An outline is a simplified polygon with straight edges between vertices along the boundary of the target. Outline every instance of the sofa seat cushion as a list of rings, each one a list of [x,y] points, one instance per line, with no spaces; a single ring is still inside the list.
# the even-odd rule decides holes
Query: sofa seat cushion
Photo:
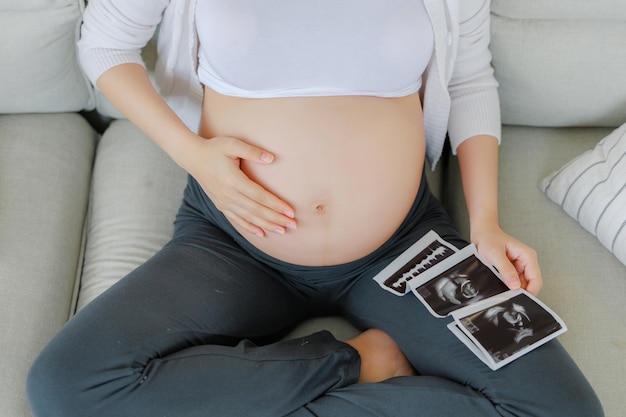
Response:
[[[164,152],[127,120],[119,120],[112,123],[101,139],[98,147],[94,170],[84,267],[78,305],[80,309],[124,276],[143,263],[164,245],[172,236],[174,219],[181,202],[187,176]]]
[[[578,221],[585,229],[598,238],[607,249],[616,255],[619,260],[626,265],[626,123],[602,140],[592,149],[581,154],[547,177],[541,183],[541,188],[549,198],[564,209],[570,216]]]
[[[610,417],[626,416],[623,377],[626,373],[626,334],[624,330],[626,282],[626,267],[558,206],[548,199],[538,186],[543,178],[586,150],[590,149],[613,130],[604,128],[566,128],[560,129],[505,126],[500,151],[500,186],[499,193],[500,221],[504,230],[534,248],[538,253],[545,285],[539,297],[563,318],[570,330],[559,338],[584,372],[599,395]],[[451,161],[451,181],[446,197],[446,206],[465,235],[469,235],[468,222],[456,161]]]
[[[0,113],[72,112],[94,107],[93,93],[78,63],[75,50],[83,4],[83,0],[3,0],[0,4],[0,28],[2,28],[2,40],[0,44],[0,83],[2,90],[0,97]]]
[[[1,415],[14,417],[30,415],[25,396],[26,373],[35,357],[47,342],[67,320],[73,308],[74,295],[81,259],[84,226],[87,210],[91,170],[97,135],[78,114],[42,114],[38,115],[0,115],[0,309],[2,313],[0,348],[3,356],[0,362],[0,403],[2,407]]]

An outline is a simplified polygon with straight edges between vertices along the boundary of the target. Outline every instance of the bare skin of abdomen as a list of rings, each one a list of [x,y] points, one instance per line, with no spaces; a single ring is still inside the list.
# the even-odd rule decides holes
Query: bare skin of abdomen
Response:
[[[420,184],[425,152],[425,139],[421,104],[418,94],[397,98],[350,96],[250,99],[223,96],[206,87],[200,135],[206,138],[221,136],[235,137],[272,153],[276,157],[270,165],[243,163],[241,168],[249,177],[295,208],[296,230],[289,229],[284,235],[272,233],[259,237],[233,224],[240,234],[262,251],[273,257],[292,264],[315,266],[337,265],[359,259],[382,245],[399,227],[413,203]]]

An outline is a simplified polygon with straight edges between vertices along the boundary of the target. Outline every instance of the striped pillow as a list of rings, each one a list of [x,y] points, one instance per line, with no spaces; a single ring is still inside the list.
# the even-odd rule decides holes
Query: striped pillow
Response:
[[[599,142],[594,149],[585,152],[572,160],[548,176],[540,183],[540,187],[547,196],[591,233],[626,266],[626,123]]]

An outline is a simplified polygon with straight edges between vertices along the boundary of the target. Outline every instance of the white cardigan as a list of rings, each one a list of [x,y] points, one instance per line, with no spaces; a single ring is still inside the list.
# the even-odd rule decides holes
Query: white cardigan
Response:
[[[500,112],[496,81],[494,77],[489,49],[490,33],[490,0],[423,0],[434,28],[435,52],[426,70],[422,89],[424,108],[424,122],[427,142],[426,153],[433,170],[441,155],[447,132],[454,152],[463,140],[479,134],[492,135],[500,140]],[[160,23],[156,77],[161,95],[189,128],[197,132],[201,114],[202,88],[197,75],[198,40],[194,22],[195,0],[90,0],[85,12],[81,36],[78,46],[80,60],[87,75],[94,84],[100,75],[112,67],[124,63],[136,63],[144,65],[140,54],[141,50],[152,37],[156,28]]]

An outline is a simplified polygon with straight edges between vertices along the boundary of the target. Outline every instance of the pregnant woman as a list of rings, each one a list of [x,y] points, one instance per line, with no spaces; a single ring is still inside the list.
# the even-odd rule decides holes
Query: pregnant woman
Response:
[[[602,416],[602,410],[590,386],[558,342],[549,343],[500,370],[493,373],[414,299],[390,295],[371,279],[391,261],[431,229],[459,248],[466,244],[429,190],[424,175],[425,160],[437,164],[447,134],[460,163],[471,222],[471,238],[482,255],[498,268],[509,286],[537,294],[543,284],[535,252],[499,229],[497,209],[497,154],[500,126],[497,87],[489,61],[489,0],[91,0],[86,10],[79,51],[87,75],[116,106],[190,174],[172,240],[152,258],[78,313],[43,350],[29,374],[28,394],[35,416],[135,417],[426,416]],[[326,331],[284,342],[280,336],[306,317],[341,313],[364,333],[344,343]],[[140,57],[140,51],[159,26],[158,92],[152,87]]]

